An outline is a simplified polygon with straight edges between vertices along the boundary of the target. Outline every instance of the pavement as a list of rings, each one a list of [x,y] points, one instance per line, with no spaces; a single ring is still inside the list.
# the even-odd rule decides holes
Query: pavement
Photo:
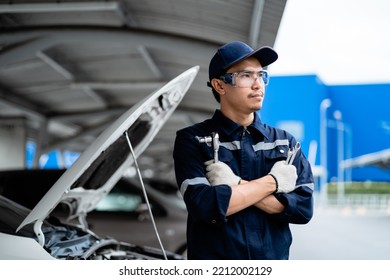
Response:
[[[315,208],[314,215],[311,221],[305,225],[291,225],[293,237],[293,242],[290,252],[290,260],[390,260],[390,207],[383,209],[371,209],[364,206],[320,207]]]

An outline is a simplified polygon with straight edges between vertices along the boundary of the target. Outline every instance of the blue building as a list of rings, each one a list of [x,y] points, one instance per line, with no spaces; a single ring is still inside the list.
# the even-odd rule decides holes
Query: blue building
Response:
[[[301,142],[303,150],[314,167],[322,165],[321,153],[326,146],[326,164],[328,168],[327,181],[335,181],[339,179],[347,181],[390,181],[390,170],[383,168],[372,166],[361,167],[341,170],[338,162],[367,154],[376,152],[390,148],[390,84],[340,85],[326,85],[315,75],[304,75],[300,76],[273,76],[267,90],[263,108],[260,112],[263,121],[271,125],[285,129],[293,134]],[[326,141],[321,141],[322,137]]]

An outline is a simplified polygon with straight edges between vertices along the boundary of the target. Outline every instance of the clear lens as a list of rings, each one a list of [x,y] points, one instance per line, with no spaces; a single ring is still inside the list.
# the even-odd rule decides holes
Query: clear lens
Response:
[[[228,73],[223,76],[220,77],[224,82],[232,85],[232,86],[244,88],[249,88],[253,86],[254,82],[258,79],[264,80],[263,81],[265,85],[268,85],[269,81],[269,76],[267,71],[263,70],[259,71],[241,71],[232,73]]]

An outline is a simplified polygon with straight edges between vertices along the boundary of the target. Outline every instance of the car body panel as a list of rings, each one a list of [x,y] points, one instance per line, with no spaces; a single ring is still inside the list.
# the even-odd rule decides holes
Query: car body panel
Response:
[[[54,260],[55,258],[50,255],[47,251],[43,250],[39,243],[35,240],[31,238],[27,238],[8,234],[0,233],[0,248],[2,248],[1,259],[8,260],[18,260],[16,259],[31,260],[35,259],[44,260]]]

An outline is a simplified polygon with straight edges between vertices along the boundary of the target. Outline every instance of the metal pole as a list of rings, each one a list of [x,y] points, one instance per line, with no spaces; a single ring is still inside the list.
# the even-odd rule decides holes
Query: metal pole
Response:
[[[327,204],[327,178],[328,174],[327,169],[327,127],[328,125],[327,120],[326,111],[331,105],[331,99],[324,99],[320,105],[320,161],[321,165],[320,188],[320,193],[321,203],[325,205]]]
[[[338,173],[337,178],[338,176],[337,185],[337,195],[338,205],[340,206],[344,204],[344,169],[342,165],[342,163],[344,160],[344,126],[342,120],[342,113],[338,110],[334,112],[334,118],[336,119],[337,139],[337,149],[338,169]]]

